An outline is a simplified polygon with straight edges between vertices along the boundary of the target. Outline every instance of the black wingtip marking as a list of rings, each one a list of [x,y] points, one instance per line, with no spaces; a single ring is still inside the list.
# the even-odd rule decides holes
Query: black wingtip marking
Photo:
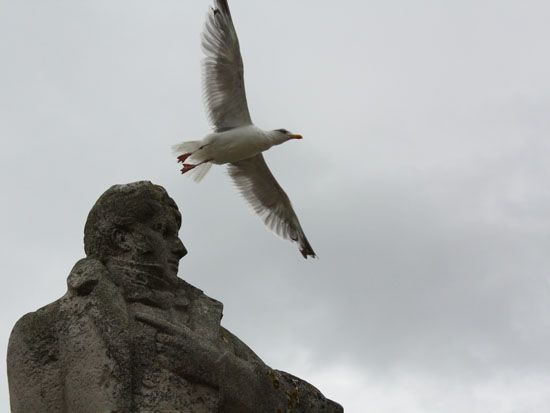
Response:
[[[313,258],[317,258],[316,254],[310,246],[306,247],[308,248],[300,248],[300,252],[305,259],[307,259],[309,256]]]

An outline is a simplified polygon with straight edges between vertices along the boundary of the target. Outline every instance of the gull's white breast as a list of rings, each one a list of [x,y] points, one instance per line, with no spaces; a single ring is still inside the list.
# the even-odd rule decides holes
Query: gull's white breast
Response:
[[[232,129],[223,132],[209,134],[204,140],[204,146],[200,151],[200,157],[206,159],[211,159],[213,163],[222,164],[235,162],[255,156],[271,147],[270,141],[263,130],[253,125],[246,126]]]

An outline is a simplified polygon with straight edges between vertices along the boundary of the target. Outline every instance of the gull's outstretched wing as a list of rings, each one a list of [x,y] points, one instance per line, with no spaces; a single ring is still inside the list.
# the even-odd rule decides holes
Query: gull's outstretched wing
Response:
[[[214,5],[207,15],[205,26],[202,35],[202,47],[206,56],[203,61],[203,95],[208,116],[213,127],[218,132],[252,123],[247,105],[244,81],[244,73],[238,38],[232,20],[227,0],[215,0]]]
[[[304,258],[316,256],[303,231],[287,195],[275,179],[268,167],[262,154],[228,165],[229,174],[236,184],[237,188],[268,227],[280,236],[298,243],[300,250]]]

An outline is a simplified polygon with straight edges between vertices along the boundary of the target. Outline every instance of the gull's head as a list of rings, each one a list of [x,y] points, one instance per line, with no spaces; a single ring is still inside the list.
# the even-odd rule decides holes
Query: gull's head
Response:
[[[302,139],[302,135],[293,133],[285,129],[278,129],[271,131],[269,134],[272,141],[274,145],[277,145],[292,139]]]

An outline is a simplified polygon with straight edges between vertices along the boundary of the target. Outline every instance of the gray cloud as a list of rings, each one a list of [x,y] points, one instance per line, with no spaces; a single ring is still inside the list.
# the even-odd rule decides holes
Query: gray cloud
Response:
[[[273,149],[265,157],[290,196],[320,260],[305,262],[293,246],[270,235],[239,198],[220,167],[198,185],[180,176],[169,150],[170,144],[208,132],[201,101],[199,35],[208,2],[96,1],[92,3],[0,0],[0,76],[3,92],[0,98],[1,172],[4,198],[1,209],[4,274],[2,340],[5,349],[11,326],[22,315],[64,294],[64,280],[73,263],[82,255],[82,225],[92,202],[111,184],[147,178],[166,187],[181,208],[184,218],[181,237],[191,253],[183,259],[181,276],[225,303],[225,324],[275,367],[301,375],[344,404],[348,411],[409,412],[545,412],[548,405],[550,322],[549,246],[550,214],[549,165],[550,59],[547,52],[549,5],[541,2],[347,2],[341,7],[325,1],[231,2],[245,62],[247,88],[252,115],[257,124],[268,128],[283,127],[303,133],[306,139]],[[8,405],[6,381],[0,384],[1,405]]]

